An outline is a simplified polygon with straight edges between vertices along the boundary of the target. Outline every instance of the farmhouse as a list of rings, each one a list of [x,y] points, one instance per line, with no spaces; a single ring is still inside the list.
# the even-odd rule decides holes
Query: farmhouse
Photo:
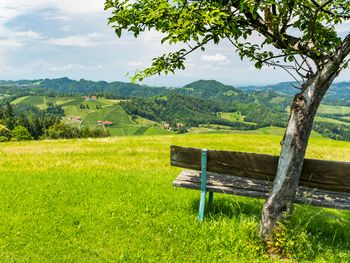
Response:
[[[113,125],[113,122],[104,120],[100,121],[97,121],[96,124],[107,126],[109,126]]]
[[[93,101],[97,100],[97,96],[83,96],[83,99],[87,100],[85,101],[93,100],[95,100]]]

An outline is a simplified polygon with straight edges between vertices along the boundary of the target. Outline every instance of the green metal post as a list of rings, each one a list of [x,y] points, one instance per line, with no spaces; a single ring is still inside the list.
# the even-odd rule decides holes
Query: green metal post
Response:
[[[202,149],[201,156],[201,194],[199,212],[198,217],[199,221],[203,221],[205,207],[206,195],[206,190],[207,172],[207,149]]]

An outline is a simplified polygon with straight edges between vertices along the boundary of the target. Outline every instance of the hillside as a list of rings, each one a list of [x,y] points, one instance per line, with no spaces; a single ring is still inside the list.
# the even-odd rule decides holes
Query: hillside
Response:
[[[332,84],[326,95],[324,99],[324,103],[328,104],[341,105],[350,106],[350,82],[337,82]],[[298,87],[300,85],[295,82],[282,82],[277,84],[272,85],[260,86],[253,86],[239,87],[239,90],[248,92],[269,91],[275,92],[287,96],[293,96],[298,90],[292,86]]]
[[[242,91],[232,86],[223,84],[214,80],[200,80],[189,84],[181,88],[150,87],[119,82],[98,82],[83,80],[77,81],[66,78],[55,79],[12,81],[0,81],[0,101],[10,100],[14,105],[25,104],[36,106],[40,109],[45,109],[48,103],[53,102],[63,108],[66,113],[65,123],[78,127],[99,127],[98,122],[108,121],[114,123],[106,128],[114,135],[148,134],[150,131],[162,134],[167,132],[161,127],[170,127],[173,131],[182,132],[226,132],[230,130],[254,130],[265,127],[273,126],[282,128],[286,126],[291,98],[291,91],[297,91],[290,88],[291,83],[282,83],[265,87],[249,87]],[[339,100],[337,106],[335,101],[321,105],[318,115],[315,120],[314,130],[324,136],[340,140],[350,140],[350,106],[344,106],[344,100]],[[346,92],[346,83],[341,84],[337,83],[335,93],[339,96]],[[86,102],[83,96],[97,96],[98,102]],[[238,119],[226,118],[230,113],[240,117]],[[341,86],[343,93],[339,92]],[[149,127],[155,127],[148,131]],[[120,102],[119,106],[115,105]]]
[[[215,193],[213,206],[207,210],[204,223],[199,224],[197,218],[199,191],[173,188],[172,183],[181,169],[169,166],[169,144],[195,147],[275,154],[279,153],[281,136],[241,135],[188,135],[91,139],[10,143],[1,144],[0,173],[0,191],[1,195],[0,212],[1,219],[0,256],[3,262],[82,262],[86,261],[97,262],[276,262],[349,262],[350,224],[350,212],[338,210],[316,208],[308,205],[297,205],[286,235],[287,242],[280,244],[290,256],[282,258],[269,258],[257,234],[263,200]],[[324,139],[311,139],[307,154],[308,158],[316,158],[349,161],[350,144]]]
[[[63,118],[63,122],[68,125],[81,128],[86,127],[93,128],[104,128],[113,136],[143,135],[171,134],[171,132],[162,128],[160,124],[155,122],[151,123],[144,122],[142,123],[132,119],[123,109],[119,104],[120,101],[116,100],[110,100],[101,98],[87,99],[80,97],[59,97],[37,96],[24,96],[12,101],[13,105],[23,104],[38,107],[39,109],[43,109],[47,108],[47,103],[51,102],[62,107],[65,115]]]
[[[69,79],[70,78],[63,78],[15,81],[0,81],[0,94],[5,94],[18,96],[33,95],[62,96],[73,96],[96,95],[112,98],[141,97],[147,97],[166,94],[169,90],[166,88],[156,87],[120,82],[112,82],[98,81],[98,82],[82,79],[78,81]]]

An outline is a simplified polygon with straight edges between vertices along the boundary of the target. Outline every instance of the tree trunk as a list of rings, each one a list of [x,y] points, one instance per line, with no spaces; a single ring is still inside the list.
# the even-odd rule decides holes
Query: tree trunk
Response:
[[[321,69],[305,83],[302,87],[302,92],[295,95],[292,103],[290,116],[287,128],[283,139],[281,143],[282,147],[273,188],[263,208],[262,218],[260,225],[260,235],[266,242],[270,238],[272,233],[278,222],[282,222],[292,214],[295,195],[304,160],[305,153],[312,128],[313,120],[321,101],[334,79],[339,73],[341,64],[350,51],[350,35],[344,41],[343,45],[336,51],[333,58],[327,62],[325,66]]]
[[[294,199],[299,179],[301,172],[308,141],[312,128],[313,120],[318,106],[316,100],[320,101],[319,97],[310,98],[315,101],[312,106],[306,107],[306,99],[304,93],[300,93],[295,96],[293,100],[289,122],[283,139],[281,143],[282,147],[278,164],[278,167],[274,183],[274,186],[263,208],[262,219],[260,226],[260,235],[267,241],[277,222],[282,221],[292,214]]]

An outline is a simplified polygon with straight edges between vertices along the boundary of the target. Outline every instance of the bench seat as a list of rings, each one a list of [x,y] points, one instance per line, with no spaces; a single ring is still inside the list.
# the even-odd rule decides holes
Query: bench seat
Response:
[[[266,199],[273,186],[273,182],[264,180],[248,178],[238,176],[208,172],[207,173],[207,179],[206,190],[209,192],[213,192],[229,194],[233,195],[253,197]],[[296,197],[295,202],[298,203],[346,210],[350,210],[350,193],[322,190],[303,186],[299,186]],[[192,170],[183,170],[173,182],[173,186],[177,187],[201,190],[201,172]]]

